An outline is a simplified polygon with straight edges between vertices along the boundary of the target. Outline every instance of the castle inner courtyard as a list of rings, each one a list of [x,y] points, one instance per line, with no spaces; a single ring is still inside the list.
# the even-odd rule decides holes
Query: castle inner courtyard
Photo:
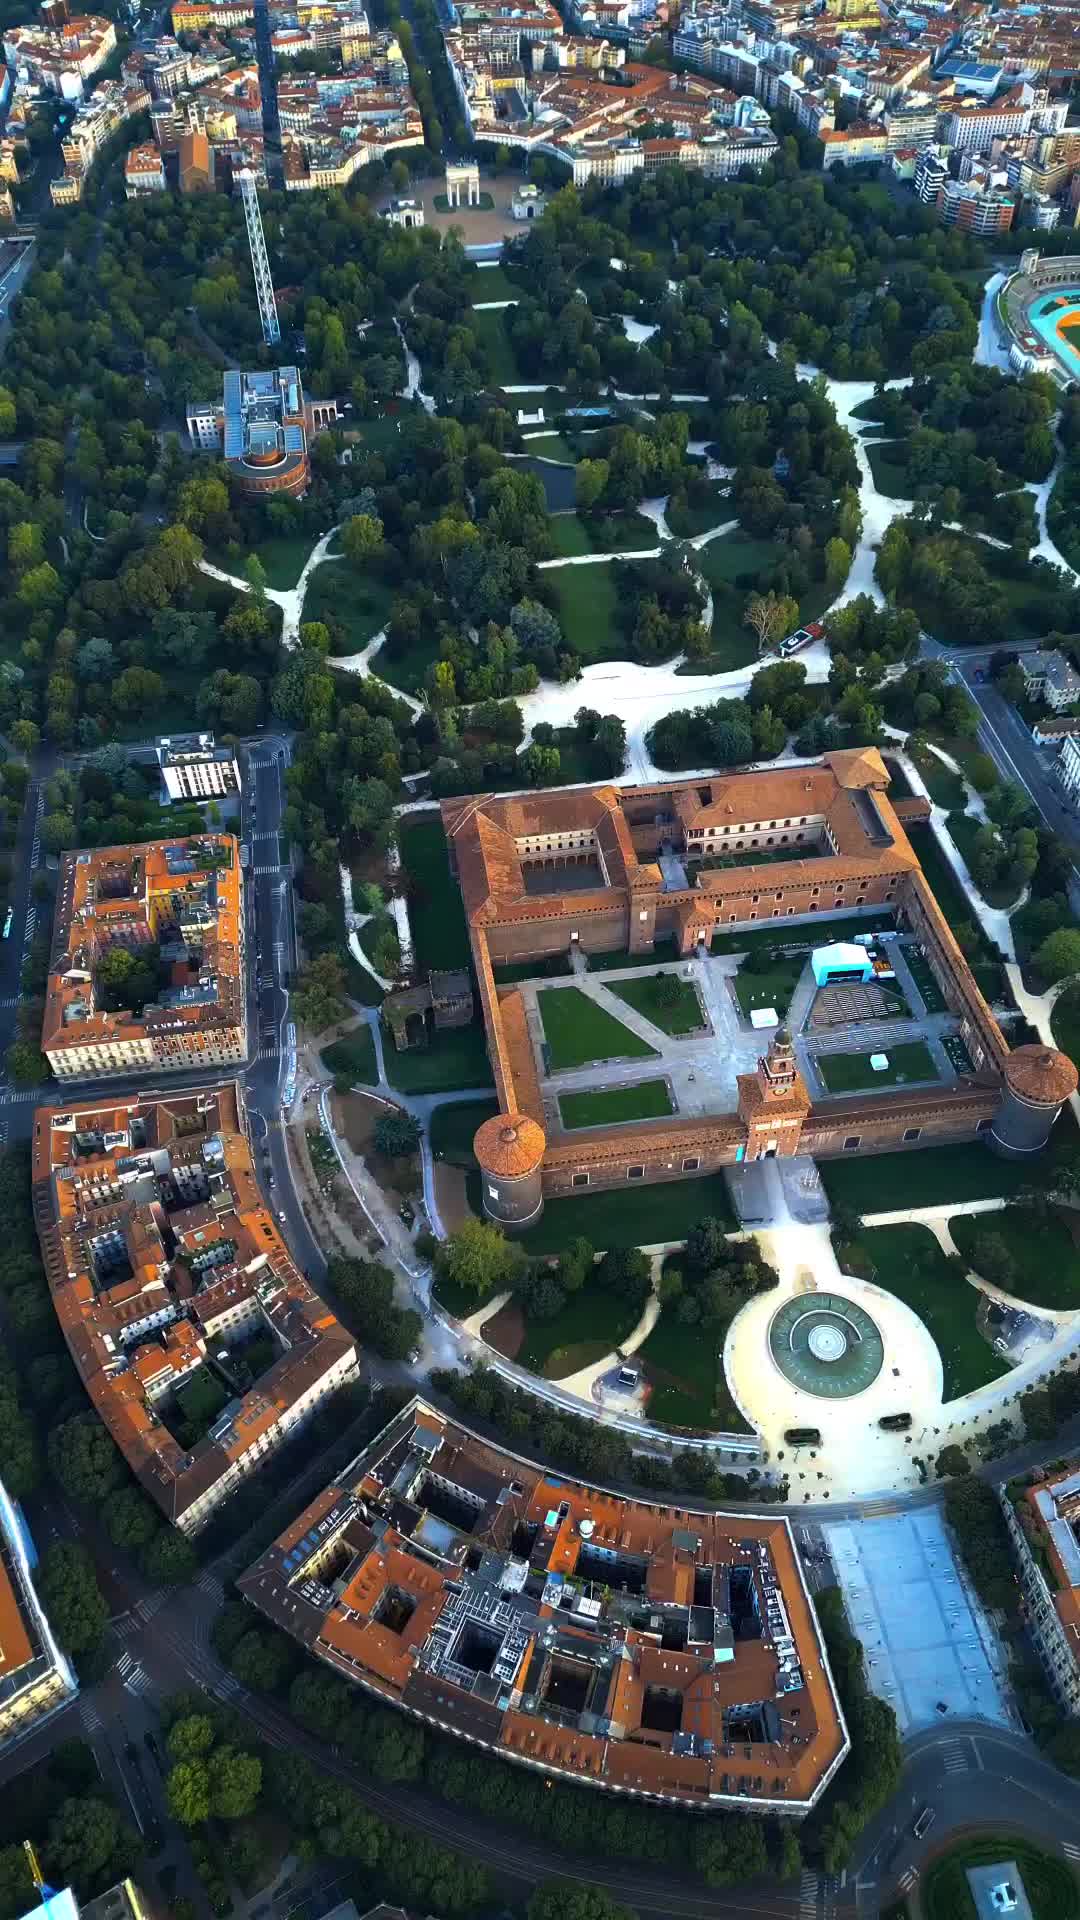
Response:
[[[770,975],[755,975],[752,955],[701,950],[694,956],[653,964],[590,970],[585,956],[576,956],[573,976],[538,976],[518,982],[544,1106],[545,1125],[552,1133],[569,1127],[569,1115],[559,1107],[564,1095],[624,1089],[661,1081],[666,1091],[666,1112],[700,1118],[736,1109],[738,1075],[753,1073],[778,1026],[754,1027],[735,990],[740,981],[746,1001],[757,998],[757,979],[767,995]],[[816,985],[809,954],[774,952],[793,984],[789,1002],[775,1008],[792,1039],[798,1064],[813,1098],[818,1102],[879,1084],[955,1085],[959,1072],[944,1043],[959,1034],[960,1022],[950,1011],[928,1011],[906,959],[905,949],[919,950],[914,936],[891,939],[887,949],[896,976],[885,993],[876,986]],[[551,995],[580,996],[633,1035],[634,1057],[620,1055],[617,1035],[609,1028],[603,1056],[564,1066],[545,1028],[545,1015],[553,1026]],[[651,983],[658,974],[672,975],[696,994],[702,1017],[697,1029],[673,1034],[652,1017],[619,996],[623,985]],[[869,1057],[886,1057],[890,1067],[874,1070]],[[846,1072],[835,1071],[836,1055],[847,1055]],[[908,1071],[893,1071],[893,1062],[908,1063]],[[612,1111],[602,1124],[618,1123]]]

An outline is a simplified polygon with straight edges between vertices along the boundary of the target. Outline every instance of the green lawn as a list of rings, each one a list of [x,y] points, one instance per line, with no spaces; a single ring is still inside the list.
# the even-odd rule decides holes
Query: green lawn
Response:
[[[476,1129],[499,1111],[498,1101],[490,1099],[472,1099],[440,1105],[432,1110],[428,1126],[430,1146],[433,1156],[453,1165],[470,1169],[476,1166],[472,1145]]]
[[[420,694],[424,687],[428,669],[439,656],[439,635],[433,623],[425,623],[415,643],[393,653],[385,644],[371,662],[373,671],[391,686],[407,693]]]
[[[921,1911],[926,1920],[978,1920],[978,1913],[967,1878],[967,1868],[1015,1861],[1035,1920],[1076,1920],[1080,1912],[1080,1889],[1074,1872],[1063,1859],[1034,1845],[1024,1834],[1003,1832],[999,1828],[983,1837],[963,1839],[926,1867],[920,1894]]]
[[[970,872],[975,840],[981,829],[981,823],[972,816],[965,814],[951,815],[947,823],[947,830],[960,852]],[[1016,887],[1008,885],[991,889],[987,892],[980,891],[988,904],[995,908],[1010,909],[1018,898]]]
[[[492,1074],[482,1027],[472,1026],[434,1033],[428,1048],[397,1052],[390,1034],[384,1034],[384,1055],[388,1082],[399,1091],[416,1094],[451,1091],[471,1087],[489,1087],[492,1083]]]
[[[511,279],[505,268],[500,263],[493,266],[478,267],[471,279],[473,304],[521,297],[524,290],[519,283]]]
[[[602,563],[559,569],[545,576],[552,586],[556,602],[555,610],[568,644],[587,661],[596,661],[626,653],[627,647],[616,624],[617,599],[611,567]]]
[[[964,806],[966,799],[964,784],[959,775],[954,773],[932,752],[924,751],[911,756],[926,785],[933,802],[951,811]]]
[[[266,585],[273,590],[288,590],[296,585],[304,565],[316,543],[315,537],[306,533],[287,536],[268,537],[260,542],[251,550],[262,563],[266,576]],[[228,571],[244,575],[246,554],[237,564],[235,557],[223,561],[213,554],[208,554],[208,558]]]
[[[473,308],[468,317],[469,329],[486,352],[488,372],[488,384],[493,386],[514,385],[524,378],[519,368],[505,324],[506,314],[512,310],[477,311]]]
[[[1030,1208],[1015,1207],[988,1215],[960,1215],[948,1222],[957,1248],[978,1272],[973,1250],[980,1234],[993,1234],[1003,1240],[1015,1264],[1017,1279],[997,1283],[1034,1306],[1055,1310],[1075,1310],[1080,1304],[1080,1256],[1062,1214],[1052,1215],[1044,1220]]]
[[[356,1082],[367,1085],[377,1085],[378,1075],[374,1040],[370,1028],[365,1025],[322,1050],[321,1058],[326,1068],[336,1077],[347,1076]]]
[[[524,1344],[515,1357],[517,1363],[547,1379],[558,1380],[604,1357],[618,1348],[637,1323],[641,1310],[601,1288],[586,1285],[580,1292],[568,1296],[561,1312],[549,1321],[527,1323]]]
[[[393,403],[396,411],[365,420],[355,420],[345,429],[344,436],[346,443],[370,452],[381,452],[396,444],[400,434],[401,423],[415,411],[420,411],[419,402],[412,406],[399,400]]]
[[[969,535],[950,533],[935,536],[936,544],[944,544],[946,564],[951,550],[974,549],[983,568],[1000,594],[1008,617],[1010,640],[1041,638],[1051,630],[1059,604],[1028,568],[1017,578],[1009,572],[1010,556]],[[901,597],[903,604],[912,606],[926,629],[955,644],[964,644],[970,636],[943,612],[932,595],[918,586]]]
[[[607,983],[610,992],[666,1033],[675,1036],[702,1031],[706,1025],[705,1016],[694,984],[670,974],[641,976],[633,980]],[[677,993],[670,1004],[660,996],[668,994],[677,988]]]
[[[894,457],[893,451],[901,442],[882,440],[873,442],[865,448],[875,483],[879,492],[890,497],[902,499],[911,497],[910,486],[905,464]]]
[[[926,825],[908,828],[909,839],[923,869],[924,875],[951,929],[963,925],[976,927],[976,943],[974,948],[964,948],[969,964],[974,958],[987,957],[988,947],[985,938],[978,929],[973,910],[961,885],[946,857],[941,851],[931,828]]]
[[[929,1151],[845,1157],[818,1161],[819,1171],[829,1202],[869,1213],[1011,1196],[1031,1178],[1030,1166],[1000,1159],[978,1140],[950,1145],[937,1145]]]
[[[303,617],[304,621],[326,621],[333,633],[340,627],[340,647],[345,654],[360,651],[386,625],[393,596],[391,590],[382,582],[369,575],[356,572],[348,561],[338,561],[321,563],[310,576],[304,598]]]
[[[455,969],[469,966],[471,955],[460,888],[449,870],[447,845],[440,817],[436,815],[405,817],[398,828],[399,850],[408,882],[408,906],[419,969]]]
[[[815,915],[802,920],[786,920],[766,925],[727,930],[714,934],[710,950],[715,953],[752,953],[779,948],[799,948],[805,952],[832,941],[849,940],[855,931],[888,930],[894,926],[894,913],[891,905],[859,909],[852,917],[823,918]]]
[[[687,663],[686,672],[727,671],[754,663],[758,656],[757,640],[743,622],[745,604],[758,579],[764,580],[781,555],[782,550],[776,541],[750,538],[737,530],[704,546],[697,554],[697,566],[713,591],[712,651],[704,660]]]
[[[667,1083],[660,1078],[628,1086],[563,1094],[559,1101],[560,1113],[564,1127],[573,1129],[662,1117],[674,1111]]]
[[[741,1432],[750,1431],[729,1391],[723,1370],[722,1353],[729,1322],[707,1326],[681,1324],[672,1308],[666,1308],[636,1355],[652,1384],[647,1410],[649,1419],[664,1425],[696,1429]]]
[[[1080,1063],[1080,985],[1075,985],[1066,989],[1056,1001],[1051,1017],[1052,1034],[1057,1044],[1075,1063]]]
[[[595,1061],[617,1058],[655,1058],[658,1052],[575,987],[542,989],[537,997],[551,1071],[580,1067]]]
[[[896,756],[886,753],[882,756],[889,774],[889,795],[892,800],[910,796],[913,791],[909,778]]]
[[[888,1067],[878,1073],[871,1066],[869,1053],[841,1053],[816,1056],[816,1066],[829,1093],[847,1093],[917,1081],[937,1081],[940,1076],[927,1046],[922,1041],[887,1048]]]
[[[531,432],[524,442],[524,451],[530,456],[557,461],[564,464],[575,465],[578,457],[565,437],[556,431],[537,436]],[[577,516],[566,516],[571,519]]]
[[[547,1200],[541,1221],[519,1237],[529,1254],[558,1253],[577,1235],[587,1237],[597,1250],[684,1240],[690,1225],[708,1216],[722,1219],[729,1230],[739,1227],[722,1173],[646,1187],[638,1184],[592,1193],[584,1192]],[[474,1211],[480,1212],[479,1174],[471,1178],[469,1199]]]
[[[735,994],[743,1014],[748,1017],[752,1009],[773,1007],[782,1019],[805,965],[805,960],[800,957],[778,959],[765,971],[748,969],[744,962],[735,979]]]
[[[655,524],[635,512],[592,516],[586,519],[575,512],[552,515],[550,526],[556,557],[577,556],[587,554],[637,551],[655,548],[658,542]],[[527,451],[543,447],[541,442],[528,442]],[[576,569],[559,569],[556,578],[565,577],[565,573]]]
[[[1007,1364],[978,1332],[975,1319],[979,1299],[977,1291],[965,1281],[955,1279],[933,1234],[920,1225],[898,1225],[860,1231],[854,1250],[865,1258],[851,1262],[860,1271],[868,1261],[865,1275],[908,1305],[924,1323],[936,1343],[943,1365],[943,1397],[946,1402],[976,1390],[1009,1371]]]

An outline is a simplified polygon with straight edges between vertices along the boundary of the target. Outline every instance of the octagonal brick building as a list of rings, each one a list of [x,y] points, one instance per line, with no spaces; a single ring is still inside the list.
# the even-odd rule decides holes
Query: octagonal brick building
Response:
[[[543,1128],[532,1118],[520,1112],[500,1112],[483,1123],[474,1136],[474,1152],[481,1170],[484,1214],[489,1220],[509,1231],[520,1230],[537,1222],[543,1210],[542,1165],[547,1143]]]
[[[1005,1059],[1003,1074],[1004,1082],[1001,1103],[989,1132],[992,1147],[1004,1157],[1020,1160],[1040,1152],[1046,1145],[1064,1102],[1078,1089],[1077,1068],[1065,1054],[1044,1044],[1032,1043],[1015,1048]]]

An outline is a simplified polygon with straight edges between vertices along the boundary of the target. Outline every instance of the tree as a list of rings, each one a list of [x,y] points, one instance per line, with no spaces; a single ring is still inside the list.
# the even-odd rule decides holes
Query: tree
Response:
[[[191,1759],[179,1763],[170,1770],[166,1782],[166,1791],[170,1812],[182,1825],[192,1827],[204,1824],[210,1818],[211,1806],[210,1780],[206,1762],[200,1759]]]
[[[970,1463],[962,1448],[956,1444],[950,1444],[941,1449],[936,1460],[936,1472],[939,1478],[954,1477],[962,1477],[970,1473]]]
[[[728,1243],[724,1221],[708,1215],[689,1229],[685,1251],[686,1266],[692,1274],[704,1275],[723,1263],[728,1251]]]
[[[346,521],[341,534],[342,548],[348,560],[358,568],[370,564],[373,555],[379,550],[383,540],[383,522],[376,517],[365,514],[356,514]]]
[[[39,1590],[46,1613],[61,1645],[74,1656],[90,1652],[100,1644],[108,1621],[108,1609],[97,1583],[92,1560],[86,1550],[76,1542],[58,1542],[48,1548],[43,1556],[38,1577]]]
[[[527,1911],[528,1920],[638,1920],[633,1910],[615,1901],[602,1887],[580,1880],[572,1882],[548,1881],[537,1888],[530,1899]]]
[[[262,1764],[258,1757],[230,1745],[224,1745],[212,1753],[208,1765],[210,1809],[214,1817],[231,1820],[242,1818],[254,1811],[262,1786]]]
[[[108,1432],[95,1413],[88,1412],[74,1416],[49,1433],[48,1454],[50,1467],[62,1488],[78,1501],[103,1508],[111,1495],[124,1481],[126,1473],[123,1461]]]
[[[297,1020],[313,1032],[318,1033],[340,1021],[347,1012],[344,968],[338,952],[331,950],[313,958],[299,976],[293,991],[292,1004]]]
[[[380,1114],[373,1131],[374,1144],[377,1151],[389,1158],[395,1158],[414,1153],[419,1143],[422,1132],[421,1124],[410,1114],[396,1109]]]
[[[494,1292],[515,1287],[522,1276],[526,1261],[524,1250],[515,1243],[508,1241],[499,1229],[477,1219],[469,1220],[440,1243],[434,1262],[437,1275],[455,1287],[459,1287],[483,1300]]]
[[[522,774],[529,784],[536,786],[550,785],[558,779],[561,766],[560,750],[556,747],[533,743],[520,755],[518,764]]]
[[[1080,973],[1080,930],[1064,927],[1048,935],[1035,952],[1034,961],[1039,973],[1049,984],[1053,984],[1073,974]]]
[[[576,504],[581,512],[590,512],[596,508],[608,485],[609,479],[609,462],[603,459],[583,459],[577,464],[575,486]]]
[[[74,1882],[79,1889],[92,1885],[109,1870],[111,1879],[123,1878],[134,1864],[137,1854],[132,1835],[121,1823],[113,1807],[95,1795],[65,1799],[51,1818],[44,1849],[44,1867],[52,1884],[65,1886]]]
[[[216,1736],[213,1721],[206,1714],[191,1714],[183,1717],[174,1723],[167,1737],[168,1751],[174,1762],[183,1762],[203,1759],[208,1756],[214,1744]]]
[[[197,711],[200,720],[214,727],[238,734],[251,733],[257,725],[262,709],[262,687],[254,676],[237,673],[223,668],[217,670],[201,683],[196,698]]]
[[[271,1692],[277,1689],[287,1672],[292,1659],[291,1650],[282,1636],[266,1634],[253,1629],[243,1635],[233,1650],[229,1665],[236,1678],[253,1691]]]

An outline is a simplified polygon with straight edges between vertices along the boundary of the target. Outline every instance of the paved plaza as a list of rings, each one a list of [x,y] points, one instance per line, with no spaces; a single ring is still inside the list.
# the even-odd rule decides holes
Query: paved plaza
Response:
[[[675,1113],[692,1118],[736,1111],[738,1075],[753,1073],[777,1028],[755,1029],[740,1009],[733,988],[745,956],[701,952],[675,961],[656,960],[656,966],[590,971],[581,955],[572,977],[561,980],[542,975],[519,982],[544,1102],[545,1123],[552,1132],[561,1129],[558,1098],[567,1092],[625,1087],[653,1077],[666,1080]],[[832,1098],[816,1068],[817,1054],[882,1052],[921,1041],[927,1044],[940,1081],[947,1084],[957,1077],[941,1042],[960,1028],[952,1012],[927,1013],[895,941],[890,944],[898,968],[894,992],[906,1002],[910,1014],[874,1018],[866,990],[853,988],[816,990],[809,958],[796,985],[784,1023],[790,1028],[800,1069],[815,1102]],[[545,1068],[544,1032],[536,996],[561,985],[574,987],[654,1049],[655,1059],[606,1059],[550,1073]],[[669,1035],[610,991],[622,981],[637,981],[657,972],[672,973],[696,986],[709,1030],[681,1036]],[[862,994],[869,1017],[844,1026],[811,1027],[819,1002],[838,992]]]
[[[870,1689],[894,1707],[902,1738],[944,1721],[951,1715],[1013,1726],[1007,1701],[1006,1662],[990,1623],[962,1575],[939,1508],[925,1508],[826,1524],[823,1530],[854,1632],[864,1645]]]

